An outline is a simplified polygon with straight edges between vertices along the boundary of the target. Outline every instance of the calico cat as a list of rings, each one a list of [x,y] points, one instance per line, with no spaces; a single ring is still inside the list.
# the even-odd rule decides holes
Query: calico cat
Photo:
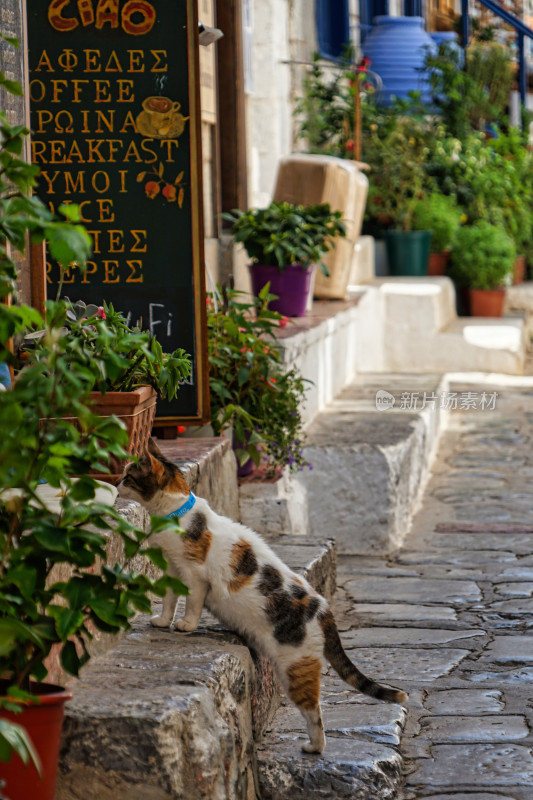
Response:
[[[161,547],[168,562],[168,573],[184,581],[189,588],[184,617],[176,622],[176,630],[183,632],[195,631],[204,606],[223,623],[241,634],[260,652],[269,657],[286,692],[305,717],[310,741],[302,749],[309,753],[320,753],[324,749],[325,739],[319,702],[322,659],[330,663],[342,679],[355,689],[380,700],[403,703],[408,695],[400,690],[384,687],[363,675],[351,661],[343,649],[333,615],[326,601],[304,579],[293,572],[282,562],[258,534],[238,523],[215,513],[204,499],[196,498],[189,489],[178,467],[167,460],[151,439],[147,451],[137,464],[128,464],[118,486],[119,496],[139,501],[151,513],[160,516],[179,516],[186,535],[162,532],[150,536],[150,544]],[[163,601],[162,613],[150,619],[153,626],[168,627],[173,623],[177,599],[170,591]]]

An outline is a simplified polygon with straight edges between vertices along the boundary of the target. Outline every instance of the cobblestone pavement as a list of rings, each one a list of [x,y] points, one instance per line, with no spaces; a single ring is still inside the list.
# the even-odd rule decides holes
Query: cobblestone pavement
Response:
[[[409,691],[407,722],[401,744],[405,775],[402,800],[533,800],[533,391],[493,387],[500,393],[495,411],[466,411],[452,413],[421,507],[403,549],[391,560],[357,556],[339,556],[337,606],[345,643],[354,661],[368,674]]]

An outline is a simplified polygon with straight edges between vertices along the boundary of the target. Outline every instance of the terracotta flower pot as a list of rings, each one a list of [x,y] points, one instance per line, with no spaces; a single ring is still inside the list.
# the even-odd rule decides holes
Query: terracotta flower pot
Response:
[[[99,392],[90,392],[89,401],[92,411],[102,417],[114,415],[120,418],[126,426],[129,438],[129,442],[126,448],[127,452],[133,455],[140,455],[144,452],[150,436],[155,416],[157,393],[151,386],[142,386],[130,392],[107,392],[104,396]],[[122,473],[128,459],[121,459],[111,456],[110,461],[111,475],[99,473],[92,475],[98,479],[114,483]]]
[[[470,305],[470,312],[472,316],[479,317],[501,317],[503,313],[503,309],[505,297],[505,288],[499,288],[492,290],[477,290],[469,289]]]
[[[526,266],[526,260],[525,255],[517,255],[513,268],[513,286],[521,283],[525,280]]]
[[[12,753],[10,761],[6,764],[0,764],[0,777],[5,783],[5,796],[13,800],[54,800],[59,756],[60,739],[64,713],[64,704],[72,698],[72,693],[60,687],[49,684],[35,684],[30,687],[30,691],[39,697],[40,705],[27,705],[20,715],[1,710],[0,716],[24,727],[40,759],[42,773],[41,777],[31,761],[25,765],[16,753]]]
[[[438,252],[430,252],[428,264],[428,276],[445,276],[448,262],[451,254],[450,249]]]

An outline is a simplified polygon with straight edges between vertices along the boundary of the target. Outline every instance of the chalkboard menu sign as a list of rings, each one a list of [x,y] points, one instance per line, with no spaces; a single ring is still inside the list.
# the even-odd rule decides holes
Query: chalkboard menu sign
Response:
[[[73,266],[65,274],[63,295],[100,305],[106,300],[156,336],[166,352],[182,346],[192,356],[193,372],[190,383],[182,386],[175,401],[158,403],[158,420],[204,421],[208,402],[203,251],[197,9],[195,0],[27,0],[30,116],[32,133],[32,161],[41,168],[38,195],[55,210],[63,203],[78,203],[84,224],[93,238],[93,253],[83,274]],[[55,298],[59,277],[58,264],[46,261],[47,296]]]

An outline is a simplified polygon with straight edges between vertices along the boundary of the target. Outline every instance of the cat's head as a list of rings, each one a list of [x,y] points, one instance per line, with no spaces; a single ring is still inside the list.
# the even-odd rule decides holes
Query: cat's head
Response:
[[[190,490],[178,467],[166,459],[152,439],[150,439],[145,453],[139,458],[138,463],[130,462],[126,467],[117,486],[119,495],[124,498],[135,500],[141,503],[146,503],[154,499],[158,493],[189,496]]]

